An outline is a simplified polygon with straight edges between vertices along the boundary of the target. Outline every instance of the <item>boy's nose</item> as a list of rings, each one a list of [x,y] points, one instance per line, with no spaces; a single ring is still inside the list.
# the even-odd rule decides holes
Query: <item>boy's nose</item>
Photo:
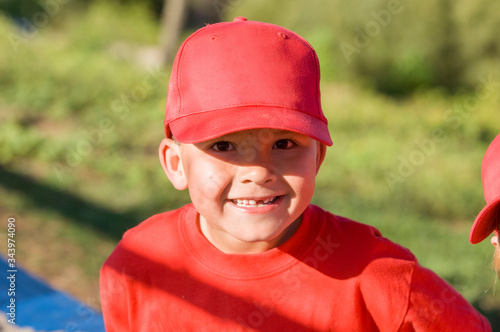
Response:
[[[270,165],[260,164],[258,165],[252,165],[240,166],[239,178],[240,182],[245,183],[254,183],[260,185],[269,184],[275,182],[277,178],[277,176]]]

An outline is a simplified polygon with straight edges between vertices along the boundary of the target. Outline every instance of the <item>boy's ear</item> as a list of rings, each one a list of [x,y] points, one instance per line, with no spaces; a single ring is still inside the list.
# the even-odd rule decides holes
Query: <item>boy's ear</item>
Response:
[[[187,179],[184,172],[180,151],[180,145],[172,139],[168,138],[164,138],[161,142],[159,148],[159,159],[165,173],[170,181],[176,189],[181,190],[187,189]]]
[[[325,158],[326,154],[326,145],[323,144],[319,142],[317,142],[318,146],[317,147],[317,161],[316,172],[317,174],[319,170],[321,165]]]

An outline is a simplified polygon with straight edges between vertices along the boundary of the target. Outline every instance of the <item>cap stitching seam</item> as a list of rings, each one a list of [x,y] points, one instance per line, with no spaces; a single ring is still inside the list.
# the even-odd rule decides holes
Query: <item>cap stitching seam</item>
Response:
[[[194,33],[187,39],[186,39],[184,43],[182,44],[181,49],[178,55],[178,61],[179,63],[177,67],[176,76],[176,81],[177,93],[179,97],[179,107],[178,112],[179,114],[182,109],[183,99],[183,97],[181,93],[181,89],[179,87],[179,74],[184,63],[183,59],[183,55],[184,51],[189,43],[191,43],[192,39],[198,34],[206,29],[210,25],[204,26],[206,27],[201,28]]]
[[[296,34],[298,38],[298,39],[304,46],[308,48],[309,52],[309,55],[312,56],[315,63],[316,88],[316,95],[315,93],[316,98],[316,102],[318,109],[322,109],[320,103],[320,98],[319,94],[320,90],[319,88],[320,80],[320,73],[318,73],[319,67],[319,60],[316,53],[310,43],[302,37],[300,35]]]

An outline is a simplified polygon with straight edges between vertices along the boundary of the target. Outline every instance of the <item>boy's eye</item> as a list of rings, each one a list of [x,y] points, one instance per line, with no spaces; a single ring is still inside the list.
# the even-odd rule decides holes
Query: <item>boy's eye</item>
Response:
[[[233,144],[227,141],[221,141],[214,143],[211,147],[211,149],[216,150],[214,151],[222,152],[234,150],[235,148]]]
[[[292,140],[288,139],[280,139],[274,143],[273,148],[278,149],[288,149],[292,148],[295,144]]]

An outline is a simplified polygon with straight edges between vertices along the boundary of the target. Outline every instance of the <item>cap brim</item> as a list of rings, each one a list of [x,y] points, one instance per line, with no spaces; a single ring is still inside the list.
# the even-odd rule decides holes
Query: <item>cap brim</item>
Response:
[[[286,130],[299,133],[310,137],[326,145],[331,146],[332,142],[329,133],[327,124],[323,120],[302,112],[285,108],[274,106],[258,105],[260,106],[250,106],[221,109],[199,113],[179,118],[167,124],[169,126],[168,130],[172,133],[176,140],[182,143],[198,143],[210,140],[225,135],[239,131],[253,129],[266,128],[271,129]]]
[[[496,230],[499,225],[500,219],[500,196],[499,196],[484,207],[476,218],[470,232],[469,239],[470,243],[475,244],[479,243],[489,236],[492,232]]]

